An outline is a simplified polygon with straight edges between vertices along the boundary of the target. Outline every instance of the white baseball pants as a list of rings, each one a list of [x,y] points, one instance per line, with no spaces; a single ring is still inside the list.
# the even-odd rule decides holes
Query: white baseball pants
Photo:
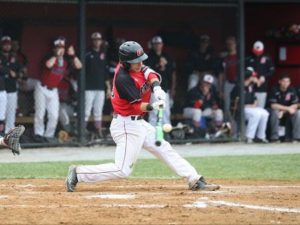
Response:
[[[58,121],[59,113],[59,99],[58,92],[57,88],[50,90],[45,87],[41,86],[42,85],[39,81],[36,86],[34,94],[35,102],[35,108],[34,127],[34,131],[35,135],[45,136],[46,137],[53,138],[54,136]],[[47,110],[47,115],[48,119],[46,129],[45,131],[44,120],[44,119],[46,112]]]
[[[266,131],[269,114],[268,111],[262,108],[258,107],[253,108],[251,107],[245,107],[245,118],[248,123],[247,122],[246,133],[246,137],[249,138],[253,139],[256,137],[255,136],[261,139],[265,139],[266,137]]]
[[[187,179],[190,184],[194,184],[200,177],[200,176],[193,167],[174,150],[168,142],[164,140],[159,147],[155,145],[155,128],[144,120],[138,120],[132,121],[130,117],[123,117],[118,115],[118,117],[113,119],[110,128],[112,137],[116,144],[115,158],[115,162],[100,165],[80,166],[76,168],[77,177],[79,182],[93,182],[114,179],[119,179],[128,177],[131,173],[134,165],[141,150],[143,148],[151,153],[168,165],[176,174]]]
[[[189,107],[185,108],[184,109],[183,116],[186,118],[191,119],[196,122],[200,122],[202,116],[213,119],[214,121],[219,122],[223,122],[223,111],[220,109],[212,110],[214,109],[208,108],[202,111],[203,110],[195,108]]]
[[[163,124],[171,124],[170,116],[171,112],[170,107],[170,96],[168,92],[167,91],[166,95],[164,111],[163,118]],[[157,120],[157,112],[153,110],[154,111],[149,112],[149,123],[154,126],[156,126]],[[154,94],[151,94],[150,102],[151,104],[156,101]]]
[[[267,93],[265,92],[257,92],[256,91],[255,96],[257,99],[257,106],[261,108],[265,108],[267,99]]]
[[[95,121],[101,121],[102,119],[103,108],[105,99],[105,91],[103,90],[91,90],[93,91],[88,90],[86,91],[85,92],[85,121],[88,121],[89,117],[91,114],[92,108],[93,110],[93,116]]]
[[[12,129],[15,127],[16,114],[17,104],[17,92],[10,92],[12,93],[7,93],[7,99],[6,112],[5,129],[5,133],[7,133]]]
[[[0,121],[4,121],[6,116],[6,112],[7,100],[7,95],[6,91],[0,91]]]

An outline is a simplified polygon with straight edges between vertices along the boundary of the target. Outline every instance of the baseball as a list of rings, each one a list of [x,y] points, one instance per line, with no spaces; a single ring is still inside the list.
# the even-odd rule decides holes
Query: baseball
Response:
[[[163,127],[163,131],[167,133],[171,131],[172,129],[172,125],[170,124],[164,124]]]

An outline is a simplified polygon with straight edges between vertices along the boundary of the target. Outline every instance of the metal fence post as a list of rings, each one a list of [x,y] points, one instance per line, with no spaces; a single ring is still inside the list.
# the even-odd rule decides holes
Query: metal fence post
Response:
[[[79,0],[79,19],[78,24],[79,30],[78,28],[79,51],[80,59],[82,63],[82,68],[79,74],[78,83],[79,90],[78,97],[78,140],[80,144],[84,144],[86,140],[85,139],[85,54],[86,42],[85,38],[86,32],[86,5],[85,0]]]
[[[238,33],[239,47],[238,51],[239,59],[239,88],[240,100],[239,105],[240,113],[239,128],[240,134],[239,136],[241,142],[245,139],[245,125],[244,104],[244,88],[245,68],[245,21],[244,8],[245,4],[244,0],[238,0]]]

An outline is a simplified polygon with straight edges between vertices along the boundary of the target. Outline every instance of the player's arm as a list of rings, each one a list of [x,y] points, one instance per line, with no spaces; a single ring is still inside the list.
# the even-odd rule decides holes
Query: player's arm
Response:
[[[67,53],[71,58],[72,58],[74,67],[76,69],[80,69],[82,68],[82,64],[79,58],[76,56],[74,47],[72,45],[68,48]]]
[[[57,56],[54,56],[50,57],[48,60],[47,59],[45,64],[48,69],[51,69],[54,65],[57,59]]]

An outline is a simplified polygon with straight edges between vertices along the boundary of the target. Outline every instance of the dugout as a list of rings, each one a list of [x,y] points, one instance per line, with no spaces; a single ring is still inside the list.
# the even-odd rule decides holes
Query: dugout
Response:
[[[9,35],[20,41],[22,51],[27,55],[29,63],[28,67],[29,77],[38,78],[40,71],[40,61],[49,49],[49,43],[56,35],[62,35],[66,37],[68,43],[74,43],[83,58],[85,48],[89,45],[89,35],[95,31],[100,31],[106,40],[111,44],[116,37],[138,40],[146,48],[148,42],[153,35],[158,34],[164,38],[167,50],[175,58],[177,65],[177,88],[178,96],[176,100],[179,107],[184,100],[185,89],[187,81],[187,75],[184,70],[184,63],[189,50],[193,48],[196,40],[202,34],[210,35],[216,54],[224,48],[224,41],[227,36],[234,35],[238,37],[239,42],[240,68],[244,68],[244,56],[250,51],[252,42],[258,39],[263,40],[266,44],[266,48],[275,61],[278,44],[281,40],[274,40],[266,35],[267,31],[273,28],[285,26],[298,20],[299,15],[297,12],[300,7],[297,1],[259,0],[225,0],[173,1],[169,0],[161,1],[133,1],[51,0],[15,0],[5,1],[1,0],[0,5],[0,35]],[[79,96],[78,121],[78,127],[80,142],[84,142],[83,111],[83,94]],[[277,71],[272,82],[276,83],[276,77],[283,71],[288,71],[296,81],[300,83],[298,76],[299,70],[296,65],[289,67],[280,67]],[[241,139],[243,139],[244,124],[240,123]],[[79,86],[84,84],[82,73],[79,80]],[[243,70],[241,70],[241,78],[240,82],[243,82]],[[243,121],[243,114],[240,120]]]

